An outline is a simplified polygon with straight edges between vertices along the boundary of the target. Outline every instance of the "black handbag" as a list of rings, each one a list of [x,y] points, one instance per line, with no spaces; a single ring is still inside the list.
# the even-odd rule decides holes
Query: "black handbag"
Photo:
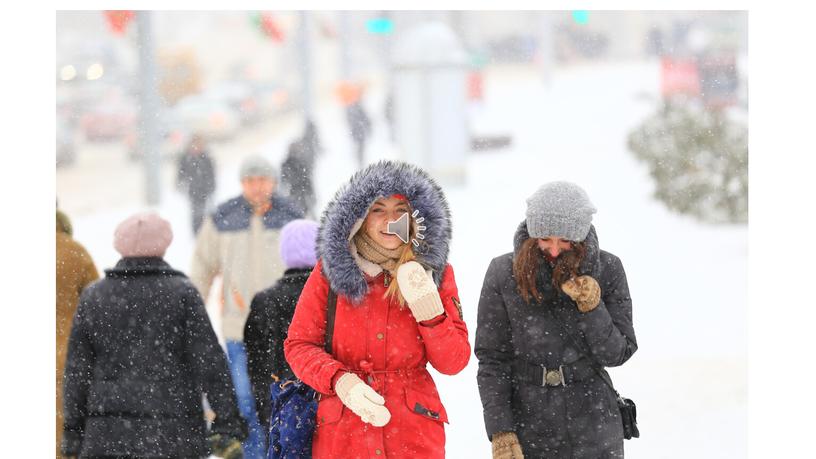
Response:
[[[626,439],[637,438],[640,436],[637,424],[636,415],[636,404],[630,399],[621,397],[616,391],[617,398],[617,402],[620,412],[622,418],[624,438]]]
[[[636,415],[637,415],[635,403],[630,399],[622,397],[615,388],[608,374],[602,366],[594,360],[586,347],[579,343],[570,332],[564,321],[557,317],[552,308],[547,308],[551,315],[561,327],[567,337],[579,352],[591,362],[591,367],[612,390],[615,394],[623,426],[623,433],[624,439],[639,438],[640,434],[637,424]]]

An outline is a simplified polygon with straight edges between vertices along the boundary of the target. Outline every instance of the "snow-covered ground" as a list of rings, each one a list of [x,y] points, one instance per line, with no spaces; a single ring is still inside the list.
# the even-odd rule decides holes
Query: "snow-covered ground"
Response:
[[[558,71],[546,87],[539,75],[521,68],[494,70],[486,75],[485,101],[473,109],[471,124],[476,133],[511,133],[513,146],[499,151],[471,153],[466,164],[467,185],[445,188],[453,214],[454,232],[451,256],[472,341],[476,325],[476,307],[484,273],[491,258],[512,249],[512,234],[524,216],[525,198],[544,182],[560,179],[574,181],[584,187],[599,210],[594,219],[601,247],[621,257],[630,285],[639,350],[627,364],[610,372],[620,393],[636,401],[642,438],[626,442],[627,458],[747,457],[747,358],[748,226],[710,226],[671,213],[651,197],[652,184],[646,170],[626,151],[626,134],[653,109],[647,97],[658,92],[658,65],[654,62],[582,65]],[[450,458],[490,458],[490,446],[485,436],[476,381],[476,356],[465,370],[455,377],[434,374],[450,418],[447,449]],[[96,193],[79,183],[62,180],[58,171],[57,190],[61,205],[73,220],[76,238],[88,248],[100,269],[112,266],[119,259],[111,244],[115,225],[132,212],[143,209],[136,199],[84,207],[81,196]],[[323,206],[356,169],[342,111],[334,104],[323,104],[315,114],[325,149],[315,172],[319,206]],[[172,190],[171,174],[164,173],[165,197],[157,211],[172,222],[176,237],[165,258],[177,268],[188,271],[193,247],[186,200]],[[374,88],[367,101],[375,123],[375,135],[368,150],[368,160],[397,157],[397,151],[389,144],[381,109],[382,94]],[[254,151],[219,156],[219,201],[239,193],[238,168],[241,158]],[[299,132],[299,124],[289,122],[260,144],[260,151],[279,164],[288,142]]]

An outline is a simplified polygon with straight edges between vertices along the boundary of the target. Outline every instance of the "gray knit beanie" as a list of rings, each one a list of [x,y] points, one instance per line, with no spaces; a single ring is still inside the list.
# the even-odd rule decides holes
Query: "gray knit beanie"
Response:
[[[264,177],[276,180],[278,175],[276,168],[265,157],[258,155],[253,155],[244,159],[241,165],[240,172],[240,179],[242,180],[251,177]]]
[[[590,229],[592,215],[596,210],[585,191],[573,183],[562,181],[548,183],[542,186],[531,196],[527,200],[526,220],[529,236],[535,238],[558,237],[573,241],[584,241]]]

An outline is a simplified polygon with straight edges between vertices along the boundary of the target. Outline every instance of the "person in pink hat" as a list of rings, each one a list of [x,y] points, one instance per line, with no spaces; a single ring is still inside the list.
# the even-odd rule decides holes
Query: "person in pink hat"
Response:
[[[239,441],[246,437],[246,426],[239,414],[226,359],[207,316],[201,296],[185,275],[171,267],[162,257],[174,237],[170,224],[155,213],[138,213],[119,223],[114,235],[114,247],[123,256],[113,268],[105,270],[105,277],[86,288],[80,298],[69,339],[64,381],[64,418],[62,452],[65,456],[92,457],[204,457],[210,454],[208,435],[218,435],[233,438],[235,446],[240,449]],[[205,392],[215,415],[209,431],[202,407],[202,396]]]

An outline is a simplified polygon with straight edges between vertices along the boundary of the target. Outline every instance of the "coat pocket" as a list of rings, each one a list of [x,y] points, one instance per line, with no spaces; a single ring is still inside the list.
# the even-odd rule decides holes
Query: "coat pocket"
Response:
[[[322,398],[319,402],[316,417],[318,427],[324,425],[338,422],[342,416],[344,406],[338,396],[331,396],[326,398]]]
[[[429,395],[409,388],[405,388],[405,400],[409,411],[425,418],[446,423],[448,423],[447,413],[438,396],[439,395]]]

